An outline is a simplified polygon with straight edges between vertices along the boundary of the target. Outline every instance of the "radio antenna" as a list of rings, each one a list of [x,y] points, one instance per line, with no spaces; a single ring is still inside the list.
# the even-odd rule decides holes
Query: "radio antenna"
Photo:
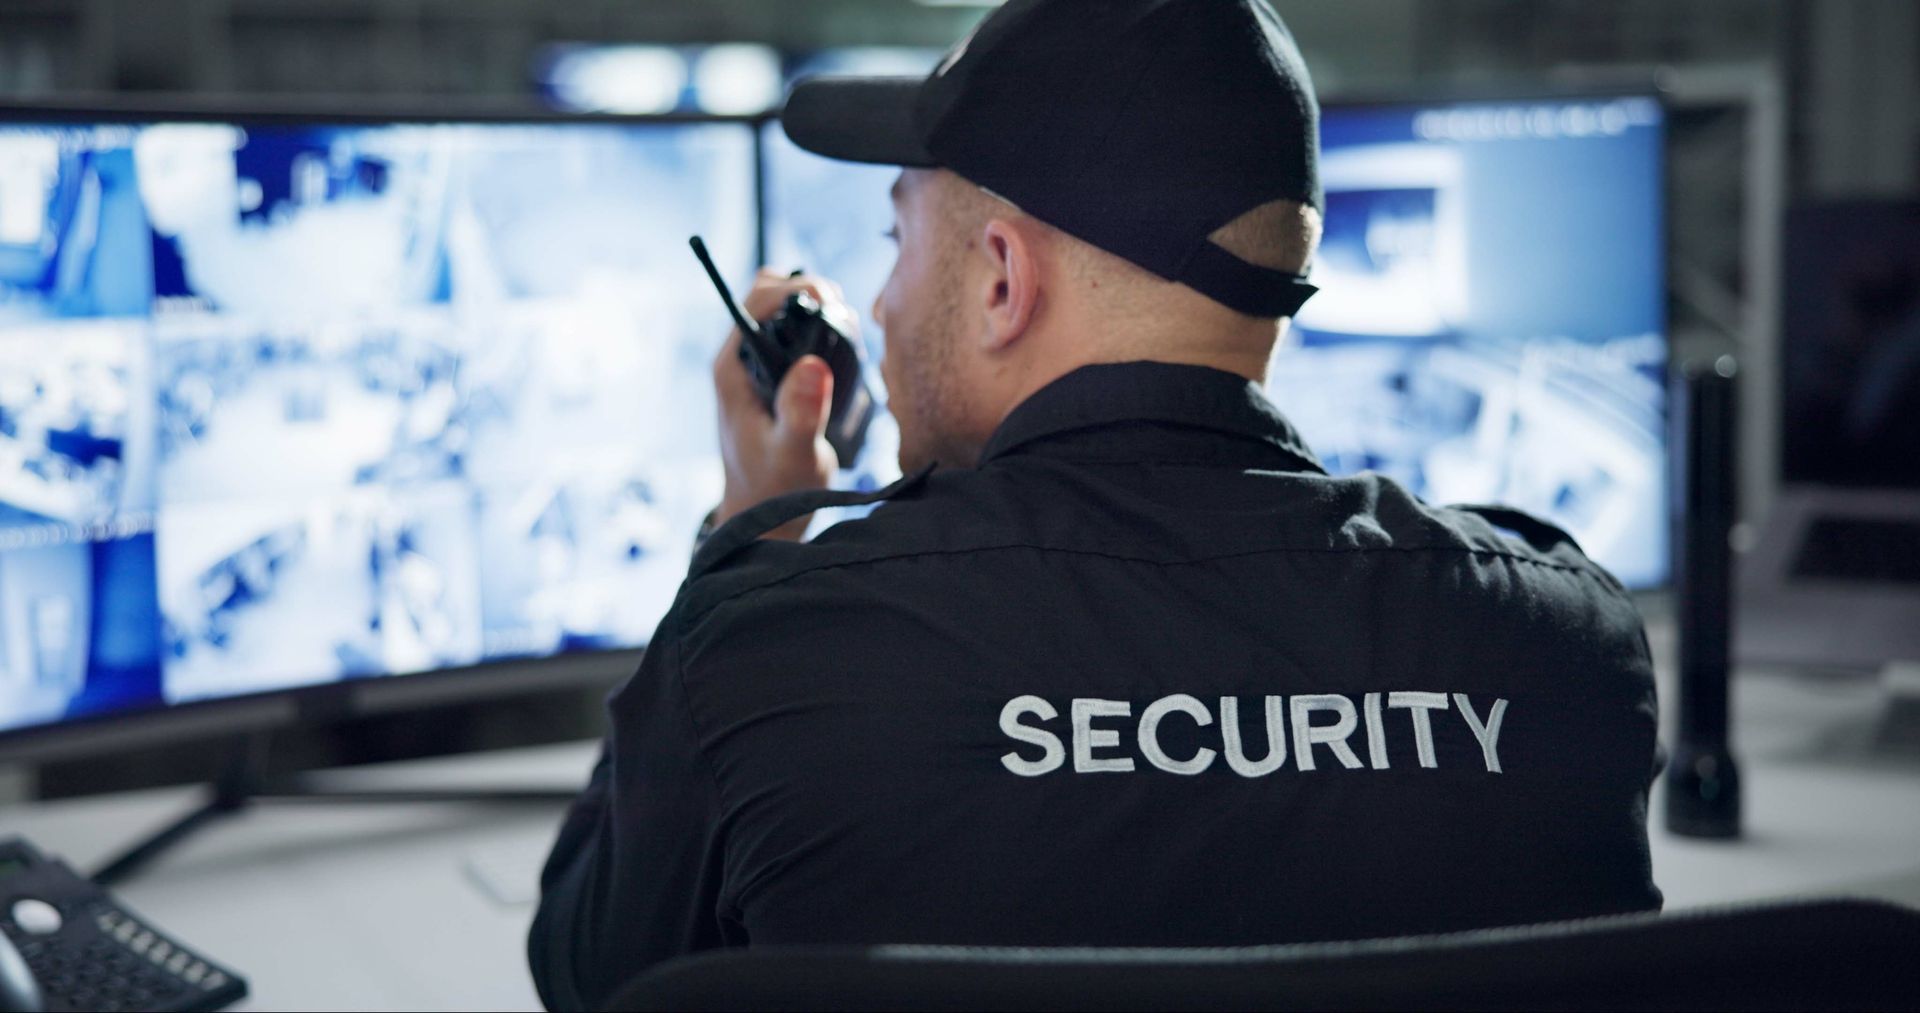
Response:
[[[713,261],[702,238],[696,235],[690,238],[689,243],[720,295],[734,321],[742,332],[745,340],[752,346],[761,359],[771,365],[786,359],[786,354],[776,347],[763,330],[747,317],[736,301]]]
[[[745,333],[755,333],[760,329],[745,316],[717,268],[700,236],[696,235],[690,238],[690,246],[718,291],[737,326]]]

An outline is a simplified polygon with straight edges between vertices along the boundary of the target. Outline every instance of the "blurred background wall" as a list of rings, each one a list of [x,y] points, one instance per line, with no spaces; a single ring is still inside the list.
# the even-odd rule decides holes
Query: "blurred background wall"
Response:
[[[793,51],[852,45],[947,45],[981,16],[988,3],[905,0],[0,0],[0,94],[18,97],[101,91],[528,97],[539,54],[551,42],[758,42]],[[1585,80],[1598,74],[1643,75],[1653,70],[1758,66],[1776,75],[1790,98],[1793,179],[1820,193],[1902,190],[1914,187],[1920,147],[1920,9],[1905,0],[1281,0],[1276,4],[1298,37],[1326,95],[1524,81]]]

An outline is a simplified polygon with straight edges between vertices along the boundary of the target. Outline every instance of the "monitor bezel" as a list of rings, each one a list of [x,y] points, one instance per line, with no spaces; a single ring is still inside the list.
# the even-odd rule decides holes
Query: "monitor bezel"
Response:
[[[569,112],[511,97],[493,98],[448,97],[432,100],[320,94],[279,96],[262,101],[242,96],[158,93],[139,95],[116,94],[0,99],[0,118],[55,122],[78,116],[82,122],[187,122],[316,124],[465,123],[550,123],[756,124],[776,117],[774,113],[728,114],[673,112],[650,114]]]

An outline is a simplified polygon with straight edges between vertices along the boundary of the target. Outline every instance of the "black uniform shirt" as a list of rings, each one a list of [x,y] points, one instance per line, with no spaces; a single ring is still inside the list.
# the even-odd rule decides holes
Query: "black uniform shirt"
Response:
[[[1558,529],[1514,511],[1435,509],[1380,476],[1330,478],[1254,383],[1199,367],[1138,363],[1082,368],[1042,390],[1008,416],[974,470],[944,470],[902,481],[870,518],[834,526],[810,544],[750,540],[812,501],[758,507],[725,526],[701,555],[635,675],[613,695],[606,756],[563,828],[546,870],[529,952],[544,1001],[562,1007],[597,1004],[648,964],[696,950],[750,944],[1226,945],[1391,936],[1658,908],[1645,828],[1655,744],[1655,692],[1641,620],[1623,589]]]

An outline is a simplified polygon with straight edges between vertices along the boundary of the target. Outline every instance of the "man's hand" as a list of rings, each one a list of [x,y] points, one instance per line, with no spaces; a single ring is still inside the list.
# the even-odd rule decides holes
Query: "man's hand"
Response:
[[[833,379],[828,365],[818,356],[804,356],[793,365],[780,384],[771,416],[760,400],[738,355],[743,336],[735,327],[714,362],[714,377],[720,416],[720,441],[725,470],[725,493],[714,518],[716,525],[767,499],[792,492],[826,488],[837,458],[824,436],[832,401]],[[807,275],[788,277],[763,267],[744,300],[744,311],[757,322],[775,315],[790,294],[803,291],[812,295],[829,314],[840,313],[844,319],[856,319],[845,307],[840,287],[825,279]],[[799,540],[805,531],[811,515],[798,518],[768,533],[767,537]]]

